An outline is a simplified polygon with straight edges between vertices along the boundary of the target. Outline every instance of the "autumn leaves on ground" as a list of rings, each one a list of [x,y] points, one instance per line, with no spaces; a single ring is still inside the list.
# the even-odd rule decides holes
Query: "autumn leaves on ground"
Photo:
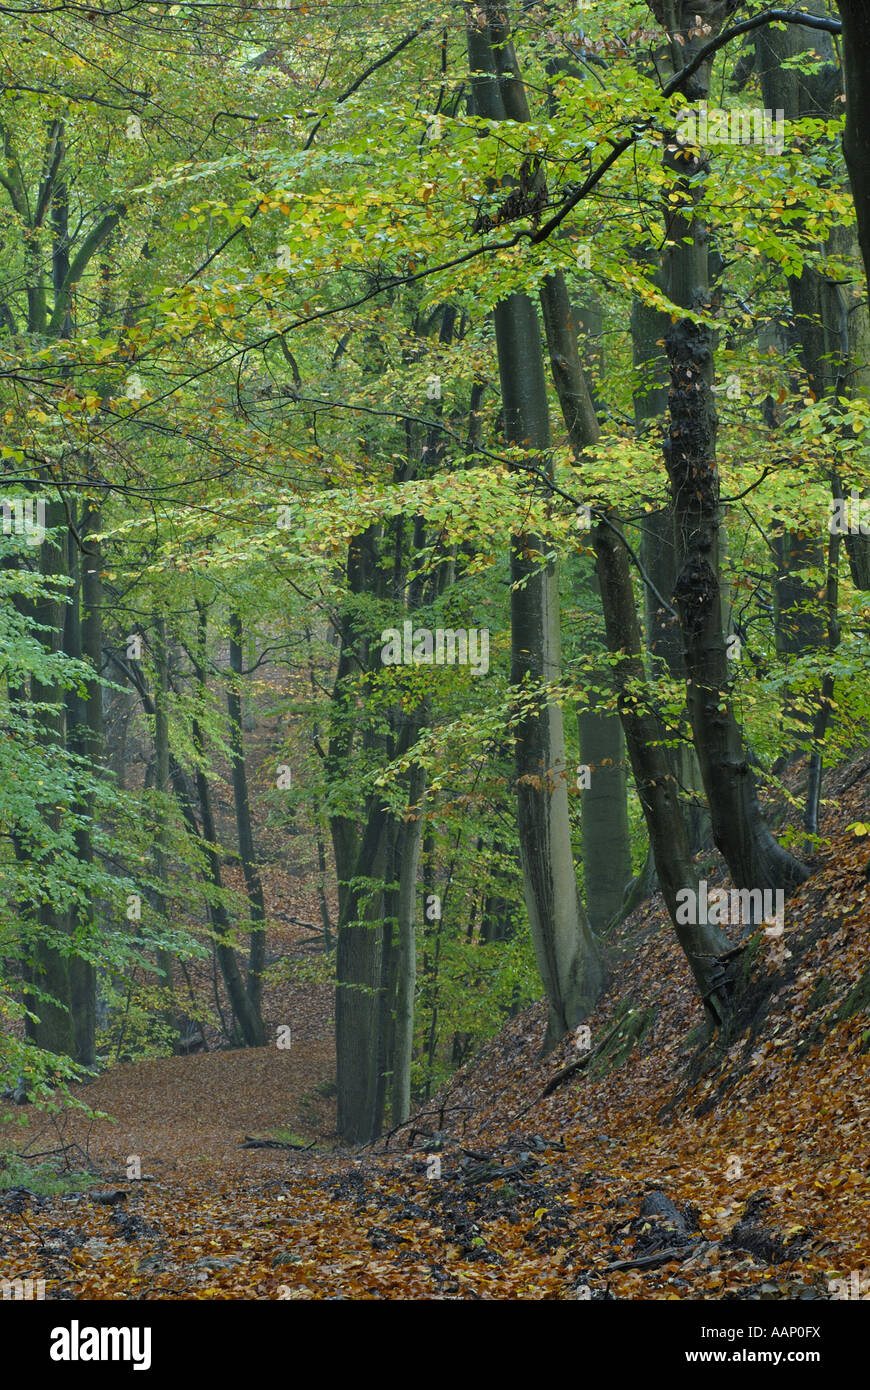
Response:
[[[659,898],[639,909],[613,941],[610,990],[590,1024],[591,1049],[579,1052],[575,1038],[541,1061],[545,1009],[535,1005],[517,1018],[398,1133],[361,1152],[335,1148],[330,988],[322,984],[274,988],[266,1006],[273,1032],[287,1022],[290,1045],[115,1064],[80,1095],[114,1122],[68,1117],[52,1122],[25,1107],[5,1109],[5,1117],[29,1121],[16,1146],[33,1154],[64,1147],[71,1162],[85,1152],[99,1180],[84,1192],[44,1197],[15,1186],[0,1193],[0,1276],[46,1280],[46,1297],[57,1299],[526,1299],[831,1298],[841,1278],[864,1291],[870,1267],[866,1072],[869,1041],[870,839],[854,831],[870,787],[870,764],[866,758],[832,776],[825,834],[831,842],[810,880],[788,906],[785,959],[776,964],[772,941],[753,937],[742,956],[750,984],[744,1030],[726,1045],[701,1048],[702,1014]],[[303,947],[290,930],[269,948],[292,955]],[[703,861],[710,882],[720,881],[713,855]],[[128,1178],[130,1156],[138,1156],[142,1179]]]

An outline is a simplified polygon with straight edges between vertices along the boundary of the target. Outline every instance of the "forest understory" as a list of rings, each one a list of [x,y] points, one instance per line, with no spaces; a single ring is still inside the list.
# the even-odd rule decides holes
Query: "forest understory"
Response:
[[[743,957],[747,987],[743,1027],[725,1051],[711,1038],[658,894],[623,923],[610,946],[610,988],[589,1022],[594,1046],[581,1054],[572,1036],[543,1060],[544,1003],[526,1008],[397,1131],[361,1151],[341,1148],[335,1135],[332,991],[322,984],[273,990],[263,1005],[271,1026],[294,1019],[291,1048],[238,1049],[114,1064],[78,1095],[115,1122],[36,1116],[16,1146],[27,1156],[55,1148],[55,1165],[92,1173],[93,1186],[79,1193],[40,1195],[16,1185],[0,1191],[0,1274],[45,1280],[45,1299],[762,1299],[815,1300],[842,1297],[853,1272],[870,1267],[867,1069],[870,1046],[870,838],[852,830],[870,796],[870,759],[864,756],[831,773],[823,817],[828,846],[792,904],[785,957],[777,966],[763,934],[750,938]],[[272,947],[291,955],[305,952],[303,933],[290,931]],[[709,852],[699,860],[711,885],[723,882],[719,857]],[[126,1178],[130,1154],[141,1159],[141,1180]]]
[[[133,1360],[135,1331],[156,1332],[154,1370],[168,1369],[170,1309],[152,1308],[154,1327],[84,1329],[77,1305],[174,1301],[571,1300],[631,1304],[618,1334],[645,1374],[644,1302],[713,1302],[738,1360],[813,1361],[829,1377],[850,1309],[811,1309],[786,1347],[761,1348],[760,1300],[837,1304],[870,1298],[867,1058],[870,1027],[870,2],[808,0],[789,10],[744,0],[447,0],[419,5],[351,0],[0,0],[0,1302],[67,1303],[51,1361]]]

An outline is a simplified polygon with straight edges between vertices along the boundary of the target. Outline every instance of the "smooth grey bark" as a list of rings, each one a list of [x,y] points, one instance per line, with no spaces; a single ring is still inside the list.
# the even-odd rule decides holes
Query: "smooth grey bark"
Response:
[[[384,903],[383,884],[387,855],[388,816],[379,796],[368,798],[361,820],[340,807],[351,766],[358,714],[355,677],[369,669],[371,643],[358,601],[360,595],[380,592],[382,582],[378,567],[382,528],[375,525],[350,542],[347,564],[348,598],[342,608],[340,623],[341,645],[332,701],[329,744],[325,764],[330,800],[330,825],[338,883],[339,911],[337,925],[335,1015],[337,1067],[337,1121],[339,1134],[350,1143],[368,1143],[380,1130],[379,1112],[383,1102],[383,1083],[377,1066],[382,1053],[381,1005]],[[363,742],[372,738],[364,732]]]
[[[829,669],[823,677],[821,695],[812,730],[813,745],[810,757],[808,785],[803,828],[811,835],[818,835],[823,771],[822,745],[828,723],[833,713],[833,699],[835,684],[833,673]],[[831,534],[828,541],[825,599],[827,623],[826,639],[828,650],[832,653],[839,644],[840,632],[838,617],[839,571],[839,535]]]
[[[590,768],[589,787],[581,786],[581,844],[584,870],[585,906],[591,929],[601,936],[621,911],[626,887],[631,879],[631,852],[627,802],[627,786],[623,732],[619,718],[608,712],[581,708],[578,712],[580,764]]]
[[[154,617],[155,692],[154,705],[155,789],[162,798],[170,795],[170,746],[168,709],[169,683],[167,635],[165,619],[161,613]],[[167,810],[164,804],[159,813],[160,822],[153,849],[155,876],[158,883],[164,886],[154,906],[164,922],[167,917],[168,885],[168,837]],[[172,952],[165,948],[158,948],[156,955],[158,971],[163,985],[172,997],[174,993],[174,965]],[[164,1013],[165,1020],[177,1033],[178,1029],[174,1009],[171,1005]]]
[[[544,1046],[548,1049],[589,1014],[604,984],[604,970],[599,947],[589,928],[578,895],[572,852],[567,783],[568,773],[561,709],[544,695],[537,710],[518,724],[515,737],[517,815],[524,894],[536,959],[548,1001],[548,1023]],[[536,450],[544,473],[551,468],[546,456],[551,446],[547,392],[537,311],[529,295],[517,291],[495,307],[494,315],[506,443]],[[517,534],[511,540],[511,684],[531,690],[558,681],[561,672],[558,574],[554,563],[540,563],[547,546],[544,537]],[[529,110],[503,11],[491,2],[485,9],[467,17],[467,37],[475,113],[495,119],[529,120]]]
[[[339,885],[339,911],[336,960],[336,1036],[339,1133],[349,1142],[367,1142],[380,1133],[388,1094],[409,1094],[415,984],[415,942],[407,940],[413,930],[404,862],[409,828],[391,814],[378,797],[369,797],[360,827],[355,815],[345,813],[338,804],[349,775],[356,733],[355,677],[373,668],[379,646],[363,619],[359,596],[387,597],[410,612],[423,602],[426,585],[420,576],[407,586],[406,535],[401,518],[388,529],[373,526],[350,543],[347,566],[348,597],[340,621],[341,647],[335,683],[329,745],[325,766],[332,804],[330,821]],[[406,427],[406,460],[394,469],[395,483],[442,466],[443,435],[434,425],[425,431]],[[397,709],[390,714],[390,735],[364,730],[362,743],[386,759],[408,751],[426,719],[422,709],[410,717]],[[449,304],[441,311],[440,342],[450,342],[457,313]],[[429,586],[439,593],[451,573],[450,564],[440,564]],[[426,545],[423,521],[416,519],[412,541],[415,550]],[[380,559],[392,551],[392,572],[388,581]]]
[[[804,266],[801,275],[789,277],[788,284],[793,320],[789,337],[797,337],[809,386],[817,400],[834,392],[841,396],[866,392],[868,386],[866,354],[870,335],[866,298],[853,292],[856,287],[839,283],[810,266]],[[783,30],[763,29],[755,35],[755,56],[765,106],[783,110],[786,119],[831,118],[836,113],[842,93],[842,80],[831,35],[790,24]],[[779,529],[773,538],[778,562],[774,585],[774,609],[777,650],[784,659],[820,647],[825,640],[826,621],[818,600],[819,578],[825,567],[825,544],[821,528],[816,531]],[[860,588],[870,583],[870,538],[849,535],[846,544],[854,578]],[[798,708],[792,700],[786,701],[786,710],[800,724],[823,731],[827,721],[827,697],[823,690],[815,709]],[[838,228],[827,241],[831,254],[859,255],[854,235]],[[821,57],[824,66],[810,74],[785,65],[786,61],[809,51]],[[765,414],[772,428],[779,424],[778,408],[770,401]],[[816,747],[811,759],[820,779],[820,750]],[[785,347],[783,328],[776,326],[777,347]],[[834,494],[838,492],[839,479],[834,480]]]
[[[98,501],[92,499],[89,503],[87,522],[82,528],[86,546],[80,558],[81,586],[81,622],[82,656],[95,674],[86,680],[84,708],[85,745],[96,777],[104,774],[105,752],[103,713],[102,658],[103,629],[102,548],[98,538],[102,525],[102,515]],[[94,1056],[86,1065],[95,1066],[97,981],[95,965],[84,961],[78,1009],[80,1018],[87,1007],[87,1020],[81,1032],[82,1039],[80,1061],[84,1061],[84,1053]],[[86,854],[93,859],[93,838],[90,829],[86,833]],[[94,798],[90,797],[89,809],[92,818],[94,813]],[[74,1015],[77,1009],[74,997]]]
[[[377,1112],[379,1081],[378,1064],[380,1031],[379,1027],[382,972],[383,879],[386,863],[389,816],[379,796],[369,798],[364,832],[360,840],[354,873],[348,879],[339,918],[337,939],[335,1015],[336,1025],[338,1133],[350,1143],[365,1143],[376,1137],[379,1128]]]
[[[252,1004],[244,985],[232,941],[232,926],[225,906],[220,900],[209,902],[209,912],[216,939],[215,946],[217,958],[235,1019],[243,1042],[248,1046],[261,1046],[266,1042],[264,1025],[259,1010]],[[222,880],[210,785],[204,769],[205,743],[199,717],[191,720],[192,739],[196,756],[195,782],[202,824],[203,846],[209,878],[216,889],[222,890]],[[203,705],[207,697],[206,674],[207,628],[207,608],[197,601],[198,633],[195,663],[199,699]]]
[[[572,851],[567,782],[569,774],[560,708],[546,696],[538,710],[518,723],[515,743],[518,825],[524,893],[536,958],[548,1000],[548,1026],[545,1046],[550,1046],[590,1013],[604,981],[600,952],[579,902]],[[512,643],[511,682],[519,689],[557,683],[561,675],[559,588],[555,564],[541,565],[546,539],[522,534],[511,541],[511,621]],[[535,305],[526,294],[515,294],[495,307],[495,323],[507,441],[547,452],[551,442],[540,333]]]
[[[870,293],[870,8],[865,0],[837,0],[842,24],[842,70],[846,101],[846,110],[843,146],[856,212],[858,238],[864,266],[866,287]],[[844,537],[853,583],[864,592],[870,590],[870,538],[848,534]],[[866,394],[868,389],[866,364],[870,361],[870,330],[865,300],[860,315],[849,318],[850,338],[863,375],[861,389]],[[834,496],[841,496],[840,481],[834,479]]]
[[[227,687],[227,700],[230,734],[231,768],[238,843],[251,920],[250,946],[246,988],[252,1008],[260,1014],[262,1000],[262,980],[266,955],[266,917],[262,884],[256,859],[248,790],[243,734],[241,684],[242,674],[242,625],[237,613],[229,616],[229,659],[231,679]]]
[[[100,571],[102,561],[98,542],[92,538],[100,526],[100,514],[93,502],[78,529],[85,547],[82,553],[72,531],[67,532],[68,570],[73,583],[65,613],[64,649],[69,656],[87,662],[95,672],[94,678],[86,680],[84,691],[73,689],[66,694],[66,739],[69,749],[88,760],[93,778],[99,777],[103,759],[102,687],[99,679],[102,656],[102,589]],[[71,1006],[76,1060],[88,1068],[96,1066],[96,967],[87,957],[73,951],[69,960]],[[87,821],[75,833],[77,857],[84,864],[93,863],[92,826],[95,806],[94,792],[90,791],[83,795],[79,809]],[[69,929],[72,935],[81,927],[94,942],[97,930],[95,903],[86,907],[70,908]]]
[[[329,742],[324,765],[325,775],[332,802],[329,820],[338,884],[339,914],[343,909],[349,881],[354,871],[359,844],[359,825],[355,816],[335,807],[347,778],[349,763],[354,744],[356,720],[355,678],[369,667],[368,635],[360,618],[359,597],[378,588],[377,568],[380,528],[373,526],[349,543],[346,571],[349,599],[343,604],[339,622],[340,646],[338,664],[332,693]]]
[[[415,766],[409,778],[409,813],[413,817],[402,824],[397,841],[397,857],[399,872],[396,909],[397,921],[397,954],[395,976],[395,1016],[393,1041],[391,1119],[393,1125],[403,1123],[410,1115],[411,1093],[411,1067],[413,1048],[416,981],[416,937],[418,910],[417,879],[424,821],[425,773]]]
[[[398,901],[402,894],[402,872],[409,874],[411,866],[398,866],[395,849],[404,860],[406,843],[401,838],[404,823],[394,818],[378,793],[367,798],[363,832],[359,840],[355,870],[349,881],[338,924],[335,1003],[336,1025],[338,1129],[343,1138],[352,1143],[367,1143],[380,1134],[387,1092],[386,1075],[393,1065],[396,988],[403,944],[393,931],[393,917],[399,918]],[[420,734],[421,718],[404,718],[387,756],[393,759],[407,754]],[[384,885],[399,868],[399,892],[385,893]],[[404,908],[408,908],[409,882],[405,880]]]
[[[25,990],[25,1002],[37,1017],[26,1021],[26,1035],[40,1047],[72,1057],[75,1053],[69,947],[51,944],[49,937],[62,938],[69,934],[69,916],[47,903],[39,910],[39,930],[32,958],[29,980],[48,995],[44,1000]],[[33,604],[40,642],[46,650],[55,653],[61,649],[64,630],[64,589],[56,582],[67,575],[66,532],[62,529],[63,542],[48,534],[40,549],[39,566],[41,576],[49,583],[49,590]],[[53,684],[45,685],[34,676],[31,680],[31,697],[34,702],[46,704],[47,708],[34,712],[34,723],[40,743],[47,748],[63,746],[65,735],[63,692]],[[52,500],[46,504],[46,530],[50,532],[66,525],[60,502]],[[53,831],[59,831],[61,811],[54,808],[45,812],[47,822]]]

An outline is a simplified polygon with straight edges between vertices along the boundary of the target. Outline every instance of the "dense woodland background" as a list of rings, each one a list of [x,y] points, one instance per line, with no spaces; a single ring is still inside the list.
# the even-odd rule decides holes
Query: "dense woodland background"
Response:
[[[40,1267],[71,1297],[273,1296],[270,1202],[292,1180],[314,1255],[286,1261],[284,1297],[682,1297],[668,1260],[690,1261],[701,1297],[823,1297],[861,1265],[866,1056],[870,527],[870,12],[859,0],[774,10],[727,0],[506,4],[166,3],[0,3],[0,992],[5,1188],[40,1195],[35,1218],[83,1232]],[[239,1277],[198,1158],[215,1166],[239,1230],[263,1228],[262,1270]],[[606,1196],[559,1156],[613,1140],[625,1165]],[[33,1177],[39,1158],[127,1183],[87,1206],[76,1179]],[[388,1271],[449,1225],[450,1261]],[[469,635],[471,661],[434,662],[432,642],[442,633]],[[353,1215],[372,1208],[368,1181],[413,1237]],[[120,1270],[113,1254],[163,1229],[158,1251]],[[192,1242],[184,1207],[224,1235]],[[782,143],[758,139],[760,112],[781,120]],[[614,1249],[613,1209],[640,1203]],[[369,1176],[333,1155],[365,1144]],[[202,1250],[200,1274],[180,1277],[181,1251]],[[176,1188],[141,1185],[171,1163]],[[706,906],[713,889],[727,890],[731,916]],[[106,1262],[84,1270],[86,1240]],[[409,650],[384,660],[394,632]]]

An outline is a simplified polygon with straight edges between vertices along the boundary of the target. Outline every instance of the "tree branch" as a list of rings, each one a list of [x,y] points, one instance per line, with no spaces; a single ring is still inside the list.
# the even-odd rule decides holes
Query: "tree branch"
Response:
[[[94,254],[115,229],[126,211],[125,207],[121,206],[105,216],[87,236],[73,259],[63,284],[57,295],[48,328],[49,334],[54,335],[59,333],[69,307],[73,288],[81,278]]]

